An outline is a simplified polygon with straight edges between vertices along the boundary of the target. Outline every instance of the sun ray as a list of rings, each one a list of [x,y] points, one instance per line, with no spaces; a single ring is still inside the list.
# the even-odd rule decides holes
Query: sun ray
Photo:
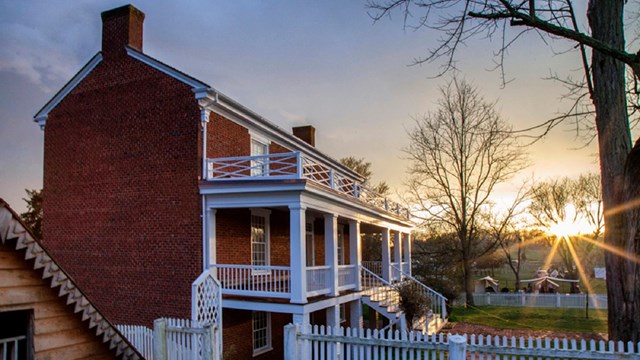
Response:
[[[608,216],[616,214],[633,208],[640,207],[640,197],[633,199],[625,203],[612,208],[605,211],[605,216]]]
[[[587,296],[595,293],[595,292],[583,267],[571,240],[567,238],[566,240],[567,246],[576,266],[581,278],[587,289]],[[595,310],[596,312],[600,312],[603,310],[597,309],[597,305]],[[579,237],[583,238],[584,241],[584,237]],[[598,301],[594,299],[594,301]]]
[[[596,241],[587,237],[579,235],[577,236],[582,240],[588,242],[605,250],[614,254],[632,261],[636,263],[640,263],[640,256],[633,254],[627,252],[621,249],[611,245]]]
[[[554,258],[557,252],[558,247],[560,242],[558,238],[553,244],[551,249],[545,260],[543,268],[548,269]]]
[[[587,275],[575,249],[572,242],[569,238],[564,238],[565,242],[573,260],[576,267],[586,287],[587,287],[588,293],[594,293],[593,289],[588,279]]]

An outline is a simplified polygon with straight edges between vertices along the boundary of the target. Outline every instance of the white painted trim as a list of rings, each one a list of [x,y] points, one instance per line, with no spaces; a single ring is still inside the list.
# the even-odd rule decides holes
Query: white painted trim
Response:
[[[331,297],[310,303],[303,304],[289,303],[268,302],[263,300],[261,301],[257,299],[248,300],[240,299],[229,299],[223,297],[222,302],[223,308],[228,309],[249,310],[262,311],[293,314],[296,313],[309,313],[327,308],[328,307],[357,300],[362,297],[361,292],[355,292],[336,297]]]
[[[411,222],[393,217],[381,210],[377,211],[369,207],[362,205],[338,195],[315,187],[304,181],[293,183],[283,181],[255,180],[248,181],[212,182],[210,184],[200,185],[200,194],[207,194],[207,205],[215,208],[236,207],[256,207],[285,206],[295,201],[303,201],[311,207],[324,213],[333,213],[345,218],[357,220],[364,223],[379,224],[392,230],[409,233],[414,227]]]
[[[209,88],[208,85],[193,78],[161,62],[147,55],[129,47],[126,47],[126,51],[129,56],[180,81],[190,86],[198,93],[202,92]]]
[[[80,71],[69,80],[66,85],[65,85],[54,95],[34,117],[34,121],[38,123],[42,129],[46,124],[46,121],[50,112],[72,91],[73,91],[84,78],[93,71],[93,69],[103,60],[102,54],[99,52],[90,59],[88,63],[83,66]]]
[[[216,249],[217,245],[216,228],[216,216],[217,210],[215,209],[207,208],[206,215],[207,226],[206,255],[207,261],[206,268],[208,268],[213,264],[217,263]]]
[[[272,332],[271,313],[262,311],[252,311],[252,339],[253,357],[257,356],[273,350],[272,343]],[[253,348],[255,341],[253,337],[256,330],[253,326],[253,316],[257,313],[265,313],[266,317],[266,345],[263,347],[257,349]]]
[[[271,145],[272,141],[268,136],[261,132],[256,130],[251,129],[247,129],[250,136],[251,140],[254,140],[267,146],[267,148]]]

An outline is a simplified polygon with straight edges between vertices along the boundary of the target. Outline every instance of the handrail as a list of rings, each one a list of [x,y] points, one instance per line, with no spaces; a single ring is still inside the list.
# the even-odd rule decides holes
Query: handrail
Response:
[[[402,269],[398,269],[395,265],[390,265],[396,270],[400,272],[400,274],[410,281],[422,288],[427,296],[431,298],[435,298],[435,305],[432,300],[431,308],[434,313],[440,308],[440,312],[442,319],[445,319],[447,316],[446,304],[448,300],[445,296],[427,286],[409,274],[405,273]]]
[[[299,151],[294,152],[267,154],[263,155],[214,158],[207,158],[207,180],[240,180],[250,178],[292,179],[303,178],[361,201],[367,204],[409,219],[410,214],[408,209],[378,193],[347,173],[312,158]]]

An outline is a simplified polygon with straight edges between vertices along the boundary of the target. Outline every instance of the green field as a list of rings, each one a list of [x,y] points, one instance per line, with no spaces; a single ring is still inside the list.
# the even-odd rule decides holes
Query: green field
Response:
[[[503,329],[548,330],[599,333],[607,333],[607,317],[606,310],[589,310],[587,319],[584,309],[562,309],[556,308],[552,309],[519,307],[503,307],[488,306],[472,308],[455,307],[448,321],[455,322],[464,322],[488,326]]]

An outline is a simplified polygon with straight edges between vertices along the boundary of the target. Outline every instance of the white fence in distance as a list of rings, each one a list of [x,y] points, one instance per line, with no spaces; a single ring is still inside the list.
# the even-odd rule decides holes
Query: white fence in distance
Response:
[[[474,293],[473,296],[475,306],[502,306],[525,307],[554,308],[587,308],[587,302],[590,309],[608,309],[607,294],[569,294],[562,294],[558,293],[554,294],[516,293]],[[464,299],[464,293],[459,298]]]
[[[499,337],[468,335],[424,335],[419,332],[384,331],[331,327],[318,326],[302,328],[292,324],[285,326],[284,353],[284,360],[332,360],[343,359],[350,360],[405,359],[413,360],[424,359],[448,359],[452,360],[473,359],[521,359],[542,358],[565,359],[640,359],[640,343],[604,341],[580,341],[563,339]]]

